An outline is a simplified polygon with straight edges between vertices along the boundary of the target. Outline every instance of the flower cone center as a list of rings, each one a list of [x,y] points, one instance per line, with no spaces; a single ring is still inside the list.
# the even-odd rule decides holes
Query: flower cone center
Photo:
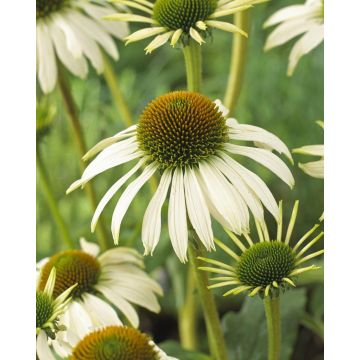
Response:
[[[150,343],[150,339],[148,336],[133,328],[118,326],[112,326],[90,333],[77,344],[69,360],[158,360],[159,358],[158,354],[153,344]]]
[[[206,20],[215,10],[217,6],[217,0],[156,0],[153,10],[153,17],[163,26],[173,30],[181,29],[188,33],[191,27],[195,27],[196,22]]]
[[[97,282],[100,272],[100,264],[96,258],[80,250],[67,250],[51,257],[42,269],[39,286],[40,290],[44,289],[51,270],[54,266],[56,269],[56,279],[53,296],[55,298],[68,288],[77,283],[77,287],[73,291],[73,297],[78,297],[85,292],[93,292],[93,287]]]
[[[143,112],[140,118],[137,133],[140,149],[144,151],[152,160],[157,162],[162,168],[183,167],[187,165],[193,166],[198,164],[202,160],[214,154],[221,149],[228,138],[228,132],[224,117],[215,104],[208,98],[198,93],[182,91],[178,91],[163,95],[150,102]]]
[[[36,328],[42,328],[42,327],[47,321],[51,316],[53,312],[53,306],[51,298],[46,294],[41,292],[36,292]]]
[[[243,284],[256,287],[257,286],[266,286],[275,281],[280,282],[283,278],[288,276],[295,266],[295,256],[291,248],[287,245],[277,241],[272,241],[270,242],[261,242],[254,245],[245,251],[240,257],[237,267],[237,274],[240,280]]]
[[[37,19],[42,18],[44,18],[66,6],[70,3],[70,0],[36,0],[36,15]]]

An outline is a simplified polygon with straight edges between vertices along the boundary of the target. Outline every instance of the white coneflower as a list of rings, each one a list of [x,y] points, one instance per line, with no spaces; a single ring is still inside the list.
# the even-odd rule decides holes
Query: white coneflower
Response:
[[[77,287],[73,292],[73,298],[61,320],[69,330],[63,333],[62,339],[67,342],[74,337],[79,337],[79,332],[82,328],[91,329],[97,326],[120,325],[121,322],[111,304],[121,311],[134,327],[139,326],[139,319],[137,313],[132,304],[138,305],[156,313],[161,310],[155,294],[163,295],[161,287],[142,270],[143,264],[142,256],[132,249],[123,247],[109,250],[98,256],[99,250],[98,245],[81,240],[82,250],[67,250],[54,255],[46,260],[41,262],[39,278],[39,290],[43,289],[47,281],[51,268],[56,266],[57,276],[54,288],[54,297],[68,288],[70,284],[77,283]],[[55,348],[61,355],[63,350]]]
[[[74,344],[69,360],[107,360],[109,359],[124,360],[179,360],[175,358],[168,356],[154,343],[148,335],[130,327],[122,326],[107,326],[109,327],[100,328],[86,334],[78,343]]]
[[[306,244],[305,242],[315,231],[319,227],[319,223],[315,225],[295,243],[292,244],[292,234],[298,211],[299,201],[296,201],[294,206],[285,237],[283,237],[282,218],[278,224],[276,239],[271,239],[266,226],[260,227],[258,223],[256,227],[258,233],[259,241],[255,243],[248,234],[244,234],[244,240],[243,242],[231,232],[227,232],[233,242],[237,245],[237,249],[240,253],[234,252],[223,243],[216,239],[217,244],[231,257],[234,262],[233,264],[225,263],[209,258],[199,258],[209,264],[213,265],[213,267],[200,267],[201,270],[220,275],[209,280],[215,283],[208,288],[216,288],[226,286],[232,286],[232,289],[225,293],[224,297],[231,294],[236,295],[245,292],[250,296],[254,296],[258,294],[262,296],[278,296],[280,291],[285,289],[290,286],[295,287],[295,278],[300,274],[309,271],[319,269],[314,265],[303,267],[303,264],[314,258],[323,254],[324,250],[316,251],[306,255],[306,254],[323,236],[323,232],[321,232]]]
[[[122,4],[141,12],[141,15],[129,13],[123,13],[106,16],[105,19],[112,20],[143,23],[150,26],[137,31],[127,37],[127,43],[138,41],[149,37],[156,36],[145,49],[146,53],[150,53],[170,40],[170,45],[175,46],[180,39],[185,46],[191,38],[200,44],[205,42],[204,38],[209,35],[212,28],[218,29],[247,36],[247,33],[231,23],[217,20],[217,19],[237,12],[246,10],[255,4],[263,2],[268,0],[161,0],[157,0],[153,3],[148,1],[140,0],[129,1],[121,0],[117,0],[118,3]]]
[[[43,92],[48,93],[54,89],[57,79],[58,60],[74,75],[85,78],[88,72],[87,57],[99,74],[103,71],[103,57],[100,46],[114,59],[118,59],[118,52],[112,36],[122,39],[128,34],[128,27],[126,23],[111,23],[101,20],[101,17],[113,13],[114,9],[110,5],[89,0],[36,0],[36,13],[37,19],[36,32],[37,66],[38,79]]]
[[[291,154],[283,142],[274,135],[256,126],[239,124],[234,118],[226,120],[223,106],[198,93],[183,91],[178,91],[163,95],[148,104],[140,118],[139,123],[99,143],[85,155],[84,160],[100,152],[85,170],[81,178],[72,184],[67,192],[71,192],[106,170],[136,159],[136,165],[110,188],[99,204],[93,216],[91,227],[93,232],[100,215],[106,205],[119,189],[136,173],[141,172],[122,194],[114,210],[111,227],[114,240],[117,245],[123,218],[134,197],[145,183],[158,171],[161,175],[160,184],[145,212],[142,229],[142,239],[145,249],[145,254],[152,254],[160,238],[161,226],[161,210],[170,188],[168,219],[169,235],[176,254],[183,263],[187,260],[188,235],[188,220],[207,250],[214,248],[210,214],[224,226],[239,234],[248,231],[249,217],[248,207],[259,222],[263,222],[263,204],[277,219],[279,214],[277,203],[267,186],[255,173],[251,172],[229,155],[239,155],[250,158],[270,169],[292,188],[294,181],[293,176],[284,162],[268,149],[273,149],[291,158]],[[234,141],[255,141],[266,149],[235,144]]]
[[[36,348],[37,358],[40,360],[56,360],[48,344],[55,340],[59,331],[64,331],[65,329],[64,325],[59,322],[59,318],[65,311],[71,299],[70,294],[77,284],[73,284],[67,288],[54,299],[53,295],[56,279],[56,269],[52,268],[42,291],[36,291],[36,336],[37,334]]]
[[[318,160],[306,163],[299,163],[299,168],[301,168],[304,172],[310,176],[323,179],[324,177],[324,145],[309,145],[294,149],[293,148],[293,153],[296,153],[304,155],[315,156],[320,156],[322,159]],[[324,124],[322,121],[317,121],[317,124],[323,128]]]
[[[300,39],[295,44],[289,56],[288,75],[290,76],[294,73],[295,68],[302,56],[307,54],[321,43],[324,37],[324,0],[308,0],[302,5],[294,5],[286,7],[278,11],[274,14],[265,22],[264,27],[268,27],[279,24],[273,32],[269,35],[265,45],[265,50],[269,50],[277,46],[279,46],[296,37],[302,35]]]

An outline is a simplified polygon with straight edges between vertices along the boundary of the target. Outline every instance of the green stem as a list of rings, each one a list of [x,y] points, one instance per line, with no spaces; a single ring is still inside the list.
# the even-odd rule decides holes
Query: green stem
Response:
[[[240,95],[245,73],[245,68],[247,48],[247,38],[237,32],[233,37],[232,54],[230,70],[228,80],[226,92],[224,100],[224,104],[230,111],[229,115],[230,117],[233,113]],[[243,30],[248,32],[249,28],[249,15],[248,11],[242,11],[234,14],[234,25],[235,25]]]
[[[280,316],[280,298],[279,296],[271,298],[267,295],[264,299],[265,315],[266,313],[268,336],[268,360],[279,360],[280,358],[281,339]]]
[[[74,248],[74,244],[69,231],[61,214],[57,205],[57,202],[51,185],[48,178],[38,144],[37,143],[36,150],[36,162],[39,178],[40,185],[44,195],[46,201],[54,221],[63,240],[66,246],[70,248]]]
[[[209,345],[212,355],[215,360],[228,360],[227,352],[220,321],[215,301],[212,293],[208,288],[208,278],[207,273],[198,269],[200,265],[197,258],[203,256],[201,246],[201,245],[196,237],[196,243],[190,245],[189,247],[190,263],[194,271],[197,282],[197,288],[204,315],[206,326],[207,328]]]
[[[190,38],[189,44],[183,48],[186,69],[187,79],[187,87],[189,91],[200,92],[201,87],[202,67],[202,61],[200,45]]]
[[[118,110],[126,126],[130,126],[133,125],[133,120],[131,112],[126,101],[123,93],[119,84],[112,66],[106,55],[103,55],[104,69],[104,77],[111,92],[113,99]]]
[[[195,292],[196,286],[196,282],[195,275],[191,267],[188,267],[187,284],[185,300],[183,305],[179,311],[179,329],[180,341],[183,348],[190,350],[195,350],[197,347],[197,300]]]
[[[72,96],[66,75],[63,68],[59,65],[59,86],[63,101],[70,120],[72,125],[74,135],[77,147],[79,154],[79,160],[81,172],[85,169],[85,163],[81,159],[84,154],[85,154],[87,149],[83,133],[79,119],[75,102]],[[95,231],[98,242],[102,251],[106,250],[109,246],[108,245],[106,231],[101,216]],[[90,200],[94,212],[98,203],[95,191],[91,183],[90,182],[85,185],[85,190]]]

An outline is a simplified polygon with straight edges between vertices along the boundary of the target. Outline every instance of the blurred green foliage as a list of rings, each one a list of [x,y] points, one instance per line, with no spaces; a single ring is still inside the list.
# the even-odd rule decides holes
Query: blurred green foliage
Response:
[[[248,43],[249,47],[244,84],[235,115],[239,122],[260,126],[279,136],[291,149],[305,145],[323,143],[323,131],[314,123],[323,118],[323,46],[319,47],[300,61],[293,77],[286,77],[287,62],[292,43],[264,53],[263,48],[269,30],[262,30],[262,23],[276,10],[293,1],[283,0],[260,5],[251,10],[251,29]],[[62,214],[73,238],[77,242],[82,235],[89,240],[96,241],[90,230],[90,222],[93,212],[84,191],[78,190],[66,197],[65,192],[68,186],[80,176],[78,158],[69,123],[58,92],[56,90],[49,98],[57,109],[53,126],[40,145],[45,164]],[[150,55],[144,55],[145,41],[127,45],[119,44],[120,60],[114,65],[120,85],[136,118],[148,102],[164,92],[186,88],[185,72],[181,50],[175,50],[168,46],[163,46]],[[77,103],[88,147],[92,146],[100,140],[121,130],[124,126],[113,103],[104,79],[93,71],[85,82],[71,76],[72,91]],[[305,159],[296,155],[292,170],[297,184],[292,191],[269,171],[243,159],[248,166],[256,171],[267,183],[277,199],[285,199],[285,224],[288,219],[295,199],[300,199],[300,209],[295,231],[297,238],[305,233],[317,220],[323,211],[323,181],[311,178],[298,169],[296,163]],[[229,68],[232,38],[230,34],[215,30],[213,39],[203,46],[204,72],[203,93],[214,99],[224,97]],[[65,248],[43,198],[42,190],[38,185],[37,192],[37,261]],[[173,292],[169,276],[159,269],[173,254],[168,236],[165,220],[161,240],[153,256],[146,258],[147,267],[160,279],[167,290],[163,303],[163,313],[175,315],[175,301],[179,295]],[[132,245],[142,252],[141,235],[142,217],[151,194],[146,185],[132,205],[123,222],[120,241],[120,245]],[[93,180],[99,197],[126,171],[127,167],[123,166],[104,173]],[[321,318],[321,291],[316,290],[316,299],[309,302],[317,319]],[[222,313],[231,308],[238,310],[241,305],[238,298],[219,302]],[[115,199],[106,207],[104,219],[109,231]],[[221,238],[226,238],[218,225],[215,234]],[[269,217],[269,223],[275,228],[274,220]],[[177,267],[184,269],[180,262]]]

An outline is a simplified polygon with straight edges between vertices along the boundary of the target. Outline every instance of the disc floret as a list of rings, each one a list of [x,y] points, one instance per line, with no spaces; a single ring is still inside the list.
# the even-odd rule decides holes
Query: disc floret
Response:
[[[40,277],[39,289],[43,289],[48,279],[50,271],[55,266],[57,270],[57,275],[53,293],[55,297],[59,295],[64,291],[75,283],[79,284],[73,292],[73,298],[79,297],[86,292],[93,292],[93,287],[97,282],[100,275],[100,265],[97,259],[88,253],[78,250],[66,250],[51,257],[42,269]]]
[[[93,332],[84,337],[75,347],[70,358],[72,360],[105,360],[109,359],[124,360],[160,360],[155,344],[151,340],[149,336],[136,329],[124,326],[110,326]]]
[[[37,19],[45,18],[69,5],[71,1],[69,0],[36,0],[36,15]]]
[[[195,166],[201,161],[221,150],[228,139],[226,121],[218,107],[208,98],[198,93],[183,91],[179,91],[163,95],[151,102],[145,109],[141,116],[137,131],[137,136],[140,149],[144,151],[151,159],[161,165],[162,168],[184,167],[188,165]]]
[[[210,279],[216,283],[208,287],[214,288],[231,285],[235,287],[225,293],[224,296],[246,292],[251,296],[258,294],[262,297],[271,296],[279,296],[280,290],[284,291],[290,287],[295,287],[296,276],[304,272],[319,269],[313,265],[302,267],[300,265],[324,253],[323,249],[304,256],[307,251],[323,237],[322,231],[304,246],[304,243],[316,230],[321,224],[316,224],[304,235],[298,241],[294,246],[289,245],[298,210],[298,202],[296,200],[292,213],[288,228],[284,239],[282,239],[282,202],[280,202],[280,218],[277,230],[277,236],[275,240],[270,239],[266,224],[257,222],[256,226],[259,238],[259,242],[255,243],[247,233],[243,234],[248,246],[245,246],[242,241],[231,232],[226,230],[227,233],[231,239],[237,246],[240,251],[240,255],[233,251],[223,243],[218,240],[214,242],[237,262],[232,265],[227,264],[208,258],[199,258],[207,263],[215,265],[217,267],[201,267],[202,270],[221,275],[221,276]]]

